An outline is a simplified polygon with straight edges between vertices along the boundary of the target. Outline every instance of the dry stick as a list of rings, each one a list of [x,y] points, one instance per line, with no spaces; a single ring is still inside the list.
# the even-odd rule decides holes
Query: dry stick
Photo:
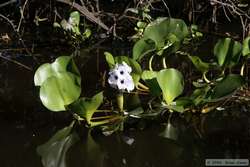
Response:
[[[243,15],[249,19],[250,19],[250,17],[247,13],[243,11],[239,8],[236,6],[235,5],[232,1],[228,1],[231,3],[226,3],[216,0],[210,0],[213,2],[221,5],[226,6],[232,9],[233,14],[234,13],[238,15]],[[231,10],[229,10],[230,11],[231,13]]]
[[[168,12],[169,17],[171,18],[171,14],[169,8],[166,3],[165,0],[162,0],[162,2],[167,10]]]
[[[32,68],[29,67],[19,62],[3,56],[2,55],[0,52],[0,57],[8,61],[16,64],[30,71],[32,71]]]
[[[72,2],[68,0],[56,0],[56,1],[70,5],[75,8],[82,14],[86,16],[86,18],[93,22],[97,24],[104,29],[108,31],[109,31],[109,28],[99,19],[94,16],[93,13],[89,12],[87,8],[85,6],[81,6],[77,3]]]
[[[2,3],[1,5],[0,3],[0,8],[13,3],[17,2],[17,0],[10,0],[10,1]]]
[[[26,0],[23,6],[23,7],[20,8],[20,11],[21,17],[19,21],[18,27],[16,31],[19,32],[22,22],[22,21],[24,17],[24,11],[27,4],[28,0]]]

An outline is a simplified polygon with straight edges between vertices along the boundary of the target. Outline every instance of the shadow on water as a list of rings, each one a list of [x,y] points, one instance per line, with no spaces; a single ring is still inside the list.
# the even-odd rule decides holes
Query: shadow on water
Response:
[[[249,115],[241,113],[236,117],[230,111],[228,115],[221,115],[222,112],[217,111],[213,113],[209,113],[203,116],[192,115],[190,121],[179,115],[174,117],[171,123],[161,123],[149,122],[150,125],[142,130],[134,128],[127,128],[124,133],[118,132],[106,137],[100,132],[94,130],[90,131],[82,127],[77,130],[79,140],[72,145],[65,154],[65,158],[59,159],[59,166],[52,163],[49,167],[127,167],[163,167],[167,166],[176,167],[196,167],[203,166],[206,158],[250,158],[250,124]],[[60,129],[69,124],[71,117],[66,113],[53,113],[47,112],[40,102],[37,90],[33,84],[33,79],[34,71],[28,71],[15,64],[1,59],[0,62],[0,76],[1,80],[0,87],[0,129],[1,133],[0,142],[0,157],[1,167],[42,167],[41,159],[36,152],[37,147],[47,141]],[[89,50],[82,50],[81,55],[76,58],[78,65],[83,76],[83,90],[85,95],[90,95],[99,87],[98,83],[100,71],[105,69],[103,58],[103,52],[106,48]],[[43,52],[36,57],[36,61],[31,58],[26,56],[16,57],[15,59],[35,69],[41,64],[55,58],[57,53],[45,56]],[[108,48],[115,55],[126,55],[131,52],[125,49],[122,53],[116,49]]]

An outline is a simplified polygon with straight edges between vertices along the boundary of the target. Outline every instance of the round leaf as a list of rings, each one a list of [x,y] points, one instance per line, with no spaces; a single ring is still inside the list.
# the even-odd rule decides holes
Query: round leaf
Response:
[[[49,110],[54,111],[62,111],[66,110],[65,106],[70,104],[79,98],[81,92],[81,88],[79,84],[77,82],[77,78],[71,73],[67,72],[63,72],[61,73],[57,73],[56,77],[54,76],[50,77],[44,81],[40,89],[40,98],[44,106],[48,108]]]
[[[218,64],[222,67],[227,67],[225,66],[231,67],[237,64],[240,58],[242,47],[240,43],[231,39],[232,38],[224,38],[226,39],[222,39],[217,42],[214,48],[214,54],[217,58]]]
[[[178,70],[171,68],[170,69],[166,69],[162,70],[157,73],[157,81],[163,93],[164,100],[165,100],[168,105],[171,104],[172,101],[183,92],[184,86],[184,80],[182,75]]]
[[[46,79],[53,76],[57,76],[58,73],[65,72],[70,72],[74,74],[78,79],[77,78],[79,86],[80,84],[80,74],[75,64],[70,56],[60,56],[62,57],[58,57],[52,64],[47,63],[40,66],[36,71],[34,77],[34,82],[36,86],[41,86]]]

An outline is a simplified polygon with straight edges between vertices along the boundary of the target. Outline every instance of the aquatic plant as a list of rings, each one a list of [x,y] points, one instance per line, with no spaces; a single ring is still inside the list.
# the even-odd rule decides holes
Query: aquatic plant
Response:
[[[79,26],[80,26],[80,15],[78,11],[74,11],[72,12],[71,12],[69,17],[68,20],[64,19],[61,20],[60,25],[58,22],[54,22],[53,26],[56,28],[60,28],[63,29],[66,35],[75,40],[78,40],[83,41],[88,38],[89,38],[91,34],[91,30],[89,28],[85,28],[85,31],[82,33]]]
[[[150,115],[155,116],[163,112],[170,111],[184,112],[192,110],[198,112],[205,113],[214,109],[221,104],[218,102],[225,100],[245,83],[243,76],[239,74],[231,73],[231,69],[239,63],[241,56],[249,57],[249,38],[245,39],[243,43],[243,48],[241,43],[229,38],[221,39],[215,45],[213,54],[215,58],[213,62],[203,62],[199,56],[194,56],[182,49],[183,46],[189,44],[183,42],[190,40],[191,36],[201,36],[194,27],[189,30],[184,21],[179,19],[165,18],[159,18],[152,22],[146,26],[142,37],[135,44],[133,48],[133,58],[126,56],[114,56],[110,53],[106,52],[104,54],[110,69],[109,70],[107,81],[116,95],[116,103],[110,104],[109,108],[100,109],[105,102],[104,93],[107,90],[101,91],[92,97],[80,97],[81,91],[81,76],[73,60],[72,56],[63,56],[56,59],[54,63],[41,65],[37,70],[34,77],[35,86],[40,86],[40,98],[45,107],[52,111],[63,111],[67,110],[72,112],[75,118],[79,121],[83,121],[90,127],[109,124],[115,124],[118,126],[125,121],[127,117],[143,118]],[[172,67],[167,67],[165,58],[169,56],[185,56],[190,59],[195,68],[201,72],[201,78],[193,82],[193,91],[188,94],[183,94],[185,76],[183,76],[180,70]],[[153,70],[152,65],[152,58],[156,55],[162,57],[162,69]],[[152,98],[148,103],[147,110],[144,110],[146,104],[142,104],[138,94],[142,93],[147,95]],[[146,55],[150,56],[148,69],[143,70],[139,63]],[[207,78],[207,73],[215,70],[219,71],[219,74],[213,74],[212,78]],[[130,106],[129,100],[133,101]],[[226,72],[228,68],[229,72]]]
[[[124,123],[131,119],[146,119],[150,118],[163,117],[165,112],[170,112],[169,121],[173,112],[191,112],[206,113],[217,109],[223,109],[223,106],[238,89],[242,88],[245,83],[244,72],[244,67],[250,54],[249,44],[250,38],[248,37],[241,43],[230,38],[219,39],[214,47],[212,61],[208,62],[203,61],[199,55],[194,55],[185,50],[185,46],[191,46],[191,41],[203,37],[194,24],[189,29],[183,20],[170,18],[159,18],[144,26],[140,31],[141,34],[137,36],[138,40],[133,47],[133,54],[132,58],[128,56],[114,56],[108,52],[104,53],[106,61],[109,67],[108,77],[104,79],[112,89],[106,89],[99,91],[91,97],[79,97],[85,93],[81,91],[81,75],[73,60],[73,56],[63,56],[59,57],[52,63],[47,63],[40,66],[35,73],[34,80],[35,85],[40,87],[40,98],[45,107],[52,111],[58,112],[63,111],[71,112],[74,118],[71,125],[59,131],[46,143],[38,147],[37,151],[42,158],[43,164],[47,167],[55,158],[55,153],[59,153],[61,159],[65,159],[65,152],[79,139],[73,129],[76,122],[83,124],[90,128],[98,126],[105,134],[109,135],[118,130],[123,130]],[[200,72],[200,76],[197,80],[193,80],[191,89],[187,94],[184,90],[187,83],[181,69],[167,65],[166,58],[172,56],[180,56],[184,57],[191,62],[197,71]],[[237,66],[242,58],[244,58],[243,64],[239,73],[232,73],[232,69]],[[161,67],[154,68],[153,59],[156,56],[162,60],[155,64],[161,64]],[[139,64],[146,61],[146,56],[150,57],[148,60],[148,68]],[[71,29],[72,24],[65,28],[67,30]],[[64,163],[57,159],[54,163]],[[113,94],[110,100],[109,94]],[[168,132],[162,135],[168,136]],[[168,129],[171,125],[168,122]],[[211,73],[209,77],[206,74]],[[138,95],[144,95],[144,98]]]

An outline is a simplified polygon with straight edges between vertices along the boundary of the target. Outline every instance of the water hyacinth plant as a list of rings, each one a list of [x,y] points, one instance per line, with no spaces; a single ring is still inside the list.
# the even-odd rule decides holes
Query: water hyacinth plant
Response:
[[[244,40],[243,44],[230,38],[220,39],[216,44],[213,51],[214,57],[213,62],[204,62],[199,56],[193,55],[183,49],[187,45],[196,37],[200,38],[202,35],[198,31],[196,27],[195,32],[193,26],[189,29],[185,22],[179,19],[167,18],[159,18],[145,26],[140,38],[134,45],[132,59],[128,56],[114,56],[108,52],[104,53],[107,64],[109,65],[108,74],[106,81],[112,89],[108,89],[116,93],[116,103],[112,103],[108,108],[103,109],[102,104],[106,103],[105,90],[99,92],[91,98],[87,97],[79,97],[81,93],[81,76],[71,56],[66,56],[60,57],[51,64],[45,64],[40,66],[36,72],[34,77],[35,85],[40,87],[40,98],[45,107],[52,111],[69,111],[73,113],[74,118],[81,122],[82,120],[90,127],[96,126],[117,125],[126,121],[126,117],[142,118],[152,116],[156,116],[163,112],[170,111],[182,112],[189,111],[204,113],[208,112],[218,107],[225,100],[237,90],[244,85],[245,81],[243,77],[244,63],[240,74],[232,73],[232,68],[239,63],[242,56],[246,59],[249,57],[249,37]],[[185,77],[180,69],[169,66],[167,66],[166,58],[170,56],[186,56],[201,74],[200,78],[192,82],[194,89],[188,94],[184,92],[185,85],[184,81]],[[162,64],[162,68],[154,70],[152,60],[154,56],[160,56],[162,61],[157,63]],[[143,56],[150,56],[148,63],[148,70],[146,66],[141,67],[140,62],[145,61]],[[207,79],[207,72],[219,71],[211,77]],[[145,104],[145,100],[140,97],[141,93],[149,99]]]
[[[63,56],[59,57],[52,63],[46,63],[40,66],[37,70],[34,77],[34,82],[36,86],[40,87],[40,98],[44,106],[51,111],[58,112],[62,111],[71,112],[73,116],[73,122],[67,127],[59,131],[46,143],[38,147],[37,151],[42,158],[44,166],[54,163],[60,163],[60,160],[54,161],[50,158],[54,156],[58,159],[65,159],[65,153],[79,138],[73,130],[76,123],[85,125],[90,128],[97,127],[102,130],[103,134],[109,135],[116,131],[125,129],[122,126],[132,120],[151,119],[162,118],[166,117],[166,112],[170,112],[166,128],[162,134],[164,137],[173,138],[170,134],[175,130],[170,120],[173,112],[179,113],[192,112],[203,114],[211,111],[218,110],[222,111],[227,103],[237,90],[242,89],[246,81],[244,75],[244,68],[249,57],[250,53],[250,38],[248,37],[241,43],[230,38],[220,39],[215,45],[213,51],[212,61],[208,62],[203,61],[201,56],[192,54],[187,51],[184,46],[191,46],[191,41],[202,37],[202,34],[193,26],[189,29],[183,20],[170,18],[161,18],[144,25],[140,32],[138,41],[133,45],[133,56],[114,56],[108,52],[104,52],[105,58],[109,67],[108,74],[104,81],[109,84],[109,88],[101,90],[91,97],[79,97],[85,93],[81,91],[81,75],[73,59],[73,56]],[[180,67],[171,67],[168,57],[181,56],[186,58],[194,68],[201,75],[187,83],[184,73]],[[243,64],[239,73],[232,72],[234,67],[238,65],[243,57]],[[185,85],[191,84],[191,90],[185,93]],[[66,30],[73,28],[70,19]],[[156,55],[160,61],[153,63],[153,59]],[[116,98],[110,99],[109,94],[115,95]],[[148,62],[144,63],[146,56],[149,56]]]

